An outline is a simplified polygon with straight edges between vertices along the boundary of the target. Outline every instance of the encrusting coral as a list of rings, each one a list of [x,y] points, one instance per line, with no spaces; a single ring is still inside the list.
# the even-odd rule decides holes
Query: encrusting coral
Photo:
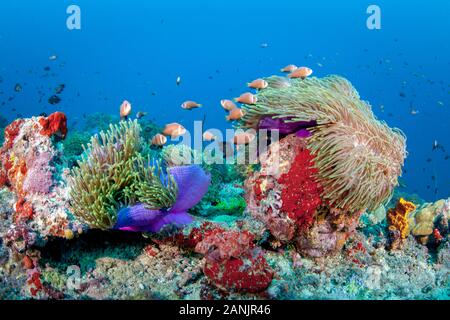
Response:
[[[136,121],[123,121],[118,125],[111,125],[109,130],[93,137],[77,167],[73,168],[70,179],[71,187],[70,193],[71,201],[71,211],[81,220],[94,228],[107,229],[112,228],[116,222],[119,209],[123,206],[139,203],[145,203],[148,208],[157,209],[171,206],[175,201],[177,193],[177,185],[169,173],[157,162],[146,164],[139,152],[141,147],[140,126]]]
[[[398,181],[406,155],[405,137],[400,130],[389,128],[386,123],[377,120],[368,104],[361,100],[357,92],[346,79],[336,76],[329,76],[322,79],[314,78],[291,80],[288,86],[274,86],[258,92],[256,105],[243,105],[244,116],[238,126],[242,128],[265,129],[280,129],[280,134],[284,135],[297,132],[299,136],[306,136],[307,148],[314,157],[315,166],[318,170],[318,181],[323,188],[322,197],[330,206],[352,212],[368,209],[373,210],[390,199],[392,192]]]
[[[400,198],[395,208],[389,209],[387,213],[387,218],[391,240],[391,249],[397,249],[401,248],[404,239],[406,239],[409,234],[409,224],[408,222],[409,214],[415,210],[416,210],[416,206],[411,202],[409,202],[402,198]]]
[[[270,285],[273,277],[273,271],[269,266],[264,256],[263,250],[254,244],[254,235],[247,231],[227,230],[209,223],[205,223],[199,228],[194,228],[189,236],[189,244],[195,247],[195,252],[205,255],[205,263],[203,267],[203,272],[209,279],[214,286],[225,292],[230,292],[234,291],[255,293],[263,291]]]

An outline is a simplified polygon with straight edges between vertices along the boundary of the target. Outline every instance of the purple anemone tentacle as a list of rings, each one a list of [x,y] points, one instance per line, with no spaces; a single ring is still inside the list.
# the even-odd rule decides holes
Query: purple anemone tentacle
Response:
[[[145,204],[139,203],[133,206],[124,208],[119,211],[117,221],[114,228],[122,231],[145,232],[158,232],[167,224],[184,225],[191,223],[194,219],[186,212],[199,202],[207,192],[210,182],[210,178],[200,166],[192,165],[193,166],[174,167],[170,168],[169,172],[174,178],[178,187],[178,193],[175,203],[171,208],[156,210],[148,209]]]
[[[279,130],[281,135],[286,135],[299,132],[300,131],[317,126],[317,121],[313,120],[307,121],[288,122],[291,118],[273,118],[269,116],[262,119],[259,123],[259,129],[275,130]],[[302,133],[297,135],[300,137],[304,137],[306,133],[302,132]]]
[[[170,174],[174,177],[178,187],[178,193],[176,201],[170,210],[170,212],[185,212],[199,203],[208,190],[210,184],[211,178],[199,165],[191,165],[189,166],[173,167],[169,169]]]

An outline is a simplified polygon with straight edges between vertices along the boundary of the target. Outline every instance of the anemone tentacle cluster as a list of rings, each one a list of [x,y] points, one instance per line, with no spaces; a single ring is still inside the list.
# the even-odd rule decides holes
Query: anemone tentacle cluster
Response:
[[[315,166],[318,170],[317,178],[323,189],[322,197],[332,207],[351,212],[368,209],[374,210],[390,199],[393,190],[398,184],[398,178],[401,174],[406,154],[406,138],[399,129],[392,129],[384,122],[376,118],[367,102],[361,100],[358,93],[347,79],[334,75],[323,78],[291,79],[288,84],[280,86],[278,81],[269,78],[269,87],[258,92],[256,105],[243,105],[244,115],[237,127],[259,129],[264,120],[270,119],[275,120],[285,126],[296,124],[311,124],[307,129],[311,134],[306,140],[308,149],[314,156]],[[271,87],[270,83],[276,83]]]
[[[134,121],[123,121],[118,125],[110,125],[110,129],[106,132],[101,131],[100,135],[93,136],[81,159],[78,163],[78,167],[73,168],[70,177],[70,185],[71,211],[81,220],[93,228],[110,229],[115,225],[119,209],[123,206],[139,203],[145,203],[147,209],[157,209],[169,207],[175,202],[178,190],[176,182],[170,174],[157,162],[148,161],[148,166],[140,152],[141,144],[140,127],[136,120]]]

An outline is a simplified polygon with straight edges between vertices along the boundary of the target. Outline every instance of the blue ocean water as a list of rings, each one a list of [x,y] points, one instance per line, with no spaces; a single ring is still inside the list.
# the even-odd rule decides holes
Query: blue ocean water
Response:
[[[319,78],[331,74],[338,74],[350,79],[363,99],[369,101],[378,117],[403,130],[408,138],[408,155],[403,180],[407,191],[417,193],[428,201],[450,196],[450,84],[448,78],[450,67],[450,29],[448,23],[450,4],[449,0],[434,0],[392,1],[388,0],[339,2],[335,1],[253,0],[197,0],[105,1],[75,0],[70,1],[48,0],[3,0],[0,4],[0,75],[3,81],[0,85],[0,113],[11,121],[19,116],[27,117],[45,112],[62,111],[68,114],[69,124],[82,121],[83,114],[97,112],[117,113],[120,104],[125,98],[131,102],[135,111],[145,111],[160,124],[177,121],[190,129],[194,120],[206,119],[206,127],[225,129],[231,127],[225,120],[219,103],[222,98],[234,98],[246,90],[246,83],[259,77],[277,74],[280,68],[290,63],[309,66]],[[70,30],[66,27],[67,7],[73,3],[81,8],[81,30]],[[366,27],[367,7],[376,3],[381,9],[381,30],[370,30]],[[52,106],[46,101],[61,82],[67,85],[60,104]],[[194,100],[202,103],[204,108],[191,112],[181,110],[180,105],[184,100]],[[18,82],[24,89],[15,93],[14,87]],[[433,151],[435,141],[444,147]],[[49,61],[50,55],[58,55],[58,60]],[[175,82],[178,76],[183,80],[178,87]],[[39,92],[45,93],[42,101]]]

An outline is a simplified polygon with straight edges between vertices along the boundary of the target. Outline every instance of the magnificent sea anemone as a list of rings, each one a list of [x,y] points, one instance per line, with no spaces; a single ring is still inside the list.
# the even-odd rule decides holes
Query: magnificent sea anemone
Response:
[[[308,148],[314,157],[314,162],[318,171],[317,178],[323,189],[322,198],[332,207],[352,212],[368,209],[372,211],[390,199],[393,190],[398,183],[406,155],[406,138],[399,129],[392,129],[384,122],[376,118],[367,102],[361,100],[358,93],[347,79],[337,76],[330,76],[323,78],[291,79],[288,86],[271,86],[258,92],[256,105],[243,105],[245,115],[237,125],[241,128],[253,128],[280,129],[281,135],[299,132],[298,136],[306,139]],[[305,129],[309,134],[305,135]]]
[[[140,134],[141,128],[136,121],[123,121],[118,125],[111,125],[109,130],[93,137],[77,166],[72,169],[70,179],[70,210],[78,219],[93,228],[106,229],[117,229],[131,231],[159,232],[162,227],[168,224],[185,224],[192,221],[187,211],[199,202],[208,189],[210,178],[199,166],[163,167],[159,161],[145,161],[139,150],[142,143]]]

